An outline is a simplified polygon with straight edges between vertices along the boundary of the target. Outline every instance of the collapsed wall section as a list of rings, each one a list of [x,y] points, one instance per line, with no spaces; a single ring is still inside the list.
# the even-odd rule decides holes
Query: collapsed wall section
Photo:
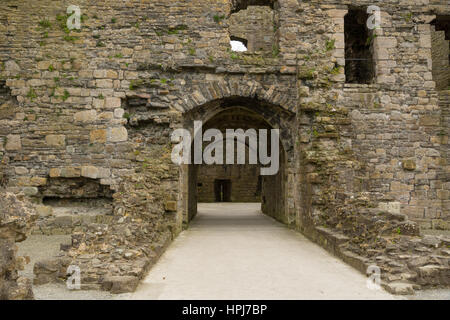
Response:
[[[23,269],[25,264],[29,263],[29,257],[18,257],[17,254],[18,249],[15,243],[24,241],[30,233],[33,223],[37,216],[32,207],[22,196],[18,197],[12,193],[8,193],[2,190],[2,196],[0,199],[0,300],[16,300],[33,299],[33,293],[30,280],[19,276],[18,271]]]

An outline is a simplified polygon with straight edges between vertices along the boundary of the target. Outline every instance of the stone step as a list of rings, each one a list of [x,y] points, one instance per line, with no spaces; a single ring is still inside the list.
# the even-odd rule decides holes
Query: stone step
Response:
[[[113,212],[112,207],[92,207],[78,206],[60,207],[42,205],[35,207],[40,217],[36,223],[36,227],[32,231],[33,234],[58,235],[65,234],[70,234],[75,231],[82,231],[84,226],[94,223],[107,224],[111,222],[113,217]]]

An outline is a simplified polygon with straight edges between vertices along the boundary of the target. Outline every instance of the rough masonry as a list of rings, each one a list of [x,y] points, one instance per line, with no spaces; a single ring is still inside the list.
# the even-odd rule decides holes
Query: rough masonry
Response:
[[[16,242],[24,241],[29,233],[32,226],[37,217],[36,213],[33,208],[27,201],[23,199],[23,195],[18,197],[11,193],[3,192],[0,201],[0,205],[2,209],[0,215],[0,299],[16,300],[27,299],[33,299],[33,293],[30,279],[18,276],[18,270],[22,270],[29,261],[29,257],[18,257]]]
[[[160,0],[122,0],[76,1],[82,12],[81,30],[68,30],[66,9],[73,1],[49,1],[3,0],[0,5],[0,146],[2,181],[8,192],[26,195],[40,215],[33,232],[47,234],[72,233],[72,246],[63,248],[60,258],[35,264],[35,284],[67,279],[67,265],[75,264],[81,266],[83,287],[118,292],[131,291],[175,236],[194,219],[202,168],[192,165],[177,166],[171,162],[171,133],[177,128],[193,129],[194,120],[239,126],[281,129],[282,167],[277,175],[253,180],[262,201],[263,212],[302,232],[363,272],[371,265],[380,266],[385,287],[392,292],[403,293],[422,287],[449,285],[449,236],[422,236],[425,229],[449,230],[449,137],[448,34],[449,3],[445,0],[389,0],[374,3],[366,0],[277,0]],[[381,25],[373,30],[366,30],[367,7],[376,4],[381,8]],[[230,39],[246,40],[249,51],[240,53],[230,50]]]

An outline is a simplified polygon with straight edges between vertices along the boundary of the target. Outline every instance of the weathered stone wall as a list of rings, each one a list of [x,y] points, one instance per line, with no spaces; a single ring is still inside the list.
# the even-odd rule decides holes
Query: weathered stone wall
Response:
[[[2,191],[0,199],[0,300],[8,299],[12,300],[33,299],[33,294],[30,279],[19,277],[18,271],[23,269],[25,264],[29,263],[29,258],[16,256],[18,249],[14,242],[20,242],[25,240],[30,231],[34,221],[37,217],[32,207],[29,203],[23,201],[23,196],[21,199],[13,194]]]
[[[192,126],[192,120],[205,119],[214,111],[242,105],[259,114],[273,127],[282,129],[281,138],[286,156],[282,172],[274,179],[283,186],[267,204],[273,207],[267,213],[320,241],[316,228],[325,227],[344,235],[342,243],[351,244],[352,252],[373,261],[398,240],[380,240],[382,245],[370,252],[366,243],[385,236],[401,237],[396,230],[417,236],[417,229],[395,215],[404,214],[413,219],[449,219],[448,194],[448,127],[444,128],[447,117],[439,100],[432,74],[432,30],[430,24],[435,14],[450,15],[450,7],[443,1],[399,2],[394,0],[381,2],[382,26],[376,30],[372,48],[375,74],[372,84],[345,84],[344,17],[351,6],[368,6],[374,3],[364,0],[299,2],[290,0],[269,1],[275,15],[277,51],[236,53],[230,51],[229,14],[238,7],[244,9],[253,1],[172,1],[78,1],[84,16],[81,30],[68,32],[64,27],[67,1],[7,1],[0,2],[0,49],[1,75],[6,82],[8,97],[3,96],[8,112],[0,118],[1,152],[10,191],[23,191],[41,206],[43,198],[40,192],[53,179],[92,179],[112,190],[114,213],[112,222],[87,227],[75,236],[73,249],[68,251],[69,262],[83,264],[84,280],[94,286],[103,283],[111,289],[111,281],[96,273],[96,268],[111,276],[135,277],[127,282],[134,284],[150,264],[144,257],[156,256],[161,252],[148,243],[159,243],[161,249],[195,214],[194,171],[184,167],[180,169],[170,162],[170,134],[174,128]],[[392,270],[388,260],[379,260],[387,266],[385,279]],[[91,261],[96,252],[104,252],[99,262]],[[437,251],[448,243],[440,240]],[[373,230],[366,221],[376,221]],[[131,267],[138,260],[139,271]]]
[[[443,90],[448,88],[450,84],[450,74],[449,70],[450,41],[446,39],[445,31],[436,31],[434,26],[431,30],[432,52],[433,74],[433,78],[436,83],[436,90]]]
[[[6,85],[6,81],[5,80],[1,80],[0,83],[0,106],[4,107],[2,108],[2,112],[3,113],[10,111],[8,110],[3,110],[4,109],[6,109],[6,105],[4,106],[3,106],[5,103],[10,101],[11,99],[10,91]],[[7,115],[3,114],[2,115],[3,117]]]
[[[363,167],[356,171],[353,185],[354,191],[369,191],[371,198],[380,202],[380,208],[406,213],[412,218],[443,216],[448,217],[448,212],[441,212],[440,198],[434,188],[441,183],[437,174],[442,157],[439,151],[440,109],[437,104],[431,70],[430,43],[430,26],[424,23],[433,17],[409,8],[396,10],[385,10],[382,14],[382,27],[376,30],[378,34],[374,41],[374,55],[377,74],[374,85],[344,85],[343,105],[348,106],[352,122],[352,137],[351,145],[356,157],[360,160]],[[414,24],[418,24],[416,32],[404,34],[405,27],[409,30]],[[341,17],[345,12],[334,14]]]
[[[229,31],[231,37],[236,37],[247,40],[247,48],[250,52],[259,51],[276,52],[277,48],[276,38],[277,24],[275,18],[275,11],[267,6],[250,6],[246,9],[238,12],[231,15],[229,19]]]
[[[443,164],[439,174],[442,178],[442,184],[438,191],[442,200],[442,204],[443,212],[450,212],[450,144],[449,140],[450,132],[450,90],[444,90],[439,93],[439,105],[441,109],[441,118],[442,130],[440,133],[441,152],[443,160]],[[450,223],[447,216],[447,220],[444,214],[443,216],[433,223],[431,227],[434,229],[439,229],[450,230]]]
[[[211,166],[200,166],[198,173],[198,202],[214,202],[216,201],[214,184],[216,179],[230,180],[231,184],[231,202],[261,202],[261,189],[258,190],[258,178],[260,170],[259,165],[213,165]]]

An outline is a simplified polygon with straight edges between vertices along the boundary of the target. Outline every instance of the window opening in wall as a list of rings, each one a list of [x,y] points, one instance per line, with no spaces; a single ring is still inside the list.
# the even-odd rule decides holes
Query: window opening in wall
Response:
[[[374,75],[373,44],[374,37],[373,30],[368,30],[367,23],[369,16],[365,9],[350,9],[345,17],[345,53],[346,67],[345,65],[346,83],[352,83],[367,84],[373,82]]]
[[[431,22],[432,28],[431,34],[432,48],[432,52],[433,80],[435,81],[437,90],[445,90],[450,88],[450,16],[437,16],[435,20]]]
[[[247,47],[248,41],[245,39],[232,36],[230,37],[231,39],[230,43],[232,50],[232,51],[239,52],[243,52],[248,51]]]
[[[235,6],[228,20],[230,38],[231,50],[237,52],[272,52],[274,48],[278,48],[278,11],[274,9],[274,1],[249,1],[243,2],[236,1]]]
[[[275,8],[277,1],[278,0],[231,0],[232,4],[232,8],[231,12],[234,13],[238,12],[238,11],[247,9],[250,6],[267,6],[273,9]]]
[[[6,80],[0,80],[0,105],[5,102],[7,102],[5,101],[11,97],[11,93],[10,89],[6,86]]]

